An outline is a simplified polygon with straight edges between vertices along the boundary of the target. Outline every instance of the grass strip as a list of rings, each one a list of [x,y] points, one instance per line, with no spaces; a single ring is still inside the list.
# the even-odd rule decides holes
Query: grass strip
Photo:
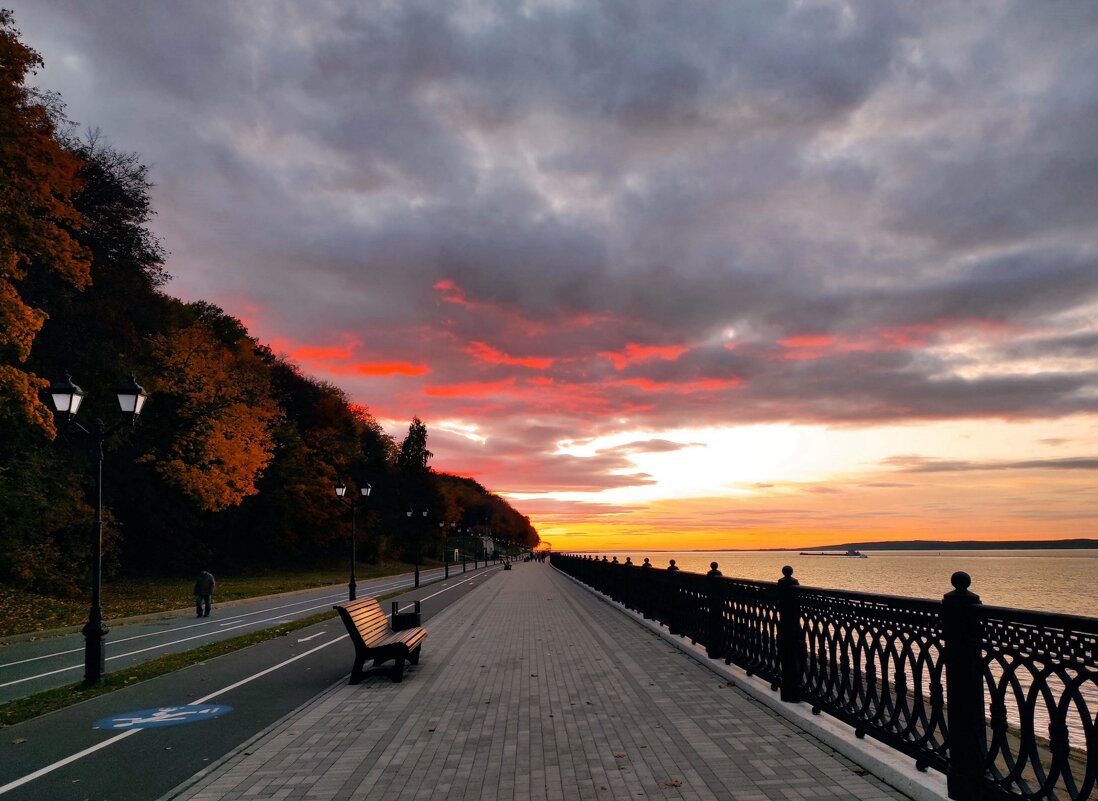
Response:
[[[270,640],[336,617],[335,611],[324,611],[311,616],[269,628],[212,643],[190,650],[153,659],[121,672],[106,675],[102,684],[88,688],[79,683],[49,690],[0,704],[0,728],[7,728],[21,722],[185,668],[265,641]],[[379,603],[406,594],[408,587],[375,597]]]
[[[81,626],[88,619],[88,600],[85,596],[65,598],[35,593],[0,584],[0,608],[5,612],[0,618],[0,639],[14,635]],[[111,620],[152,613],[168,612],[193,606],[193,581],[193,577],[125,577],[106,582],[103,588],[103,614],[105,619]],[[215,603],[251,598],[347,583],[346,568],[341,565],[297,571],[256,571],[239,575],[219,576],[214,596]],[[356,580],[363,581],[411,572],[415,565],[392,562],[378,564],[358,563]],[[436,566],[433,562],[424,561],[420,570]]]

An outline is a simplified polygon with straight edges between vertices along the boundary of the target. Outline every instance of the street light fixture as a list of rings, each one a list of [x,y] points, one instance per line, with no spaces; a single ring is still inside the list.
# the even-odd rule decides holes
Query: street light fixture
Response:
[[[85,397],[84,391],[72,381],[71,375],[66,374],[64,381],[54,382],[49,391],[55,411],[64,416],[66,425],[92,437],[97,443],[96,511],[91,572],[92,593],[88,620],[82,630],[85,637],[85,661],[84,684],[89,687],[101,684],[105,674],[105,656],[104,639],[110,630],[103,621],[101,599],[102,569],[102,536],[103,518],[102,483],[105,440],[126,425],[134,425],[142,410],[148,395],[132,374],[121,382],[116,390],[119,406],[125,418],[109,427],[100,419],[94,420],[92,429],[86,428],[76,421],[75,417]]]
[[[350,601],[356,600],[356,546],[357,542],[356,527],[356,514],[358,507],[366,505],[366,500],[371,494],[372,486],[368,483],[360,487],[361,499],[357,501],[353,498],[346,498],[347,486],[341,481],[333,488],[338,499],[352,510],[351,551],[350,575],[348,587]]]

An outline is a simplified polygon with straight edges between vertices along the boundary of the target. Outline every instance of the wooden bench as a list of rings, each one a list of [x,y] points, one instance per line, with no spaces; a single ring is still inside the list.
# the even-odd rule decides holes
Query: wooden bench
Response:
[[[389,660],[395,660],[394,667],[387,671],[394,682],[402,682],[405,663],[418,664],[422,642],[427,634],[426,629],[418,626],[399,631],[393,631],[385,614],[376,600],[371,598],[346,603],[334,606],[346,626],[355,648],[355,658],[349,684],[356,684],[375,670],[364,671],[365,660],[372,658],[374,668]]]

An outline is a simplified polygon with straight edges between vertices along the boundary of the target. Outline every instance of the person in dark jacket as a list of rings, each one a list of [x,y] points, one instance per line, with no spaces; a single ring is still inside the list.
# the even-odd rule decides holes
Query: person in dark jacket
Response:
[[[216,583],[214,577],[208,571],[204,570],[197,576],[194,587],[194,592],[197,617],[208,617],[210,613],[212,596]]]

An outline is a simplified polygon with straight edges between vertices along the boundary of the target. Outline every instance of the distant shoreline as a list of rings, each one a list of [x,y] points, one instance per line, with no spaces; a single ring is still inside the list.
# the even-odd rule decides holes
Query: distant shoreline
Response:
[[[859,542],[791,549],[764,549],[768,551],[777,551],[802,550],[806,551],[858,549],[863,550],[1040,550],[1098,549],[1098,539],[1080,539],[999,541],[974,541],[970,540],[958,541],[922,540]]]
[[[689,549],[685,548],[671,549],[631,549],[611,548],[587,551],[574,551],[578,553],[598,553],[631,550],[636,552],[661,553],[755,552],[844,551],[848,550],[871,551],[894,551],[1025,550],[1088,550],[1098,549],[1098,539],[1080,538],[1076,539],[1000,541],[983,541],[967,540],[957,541],[923,540],[856,542],[792,548],[719,548]]]

